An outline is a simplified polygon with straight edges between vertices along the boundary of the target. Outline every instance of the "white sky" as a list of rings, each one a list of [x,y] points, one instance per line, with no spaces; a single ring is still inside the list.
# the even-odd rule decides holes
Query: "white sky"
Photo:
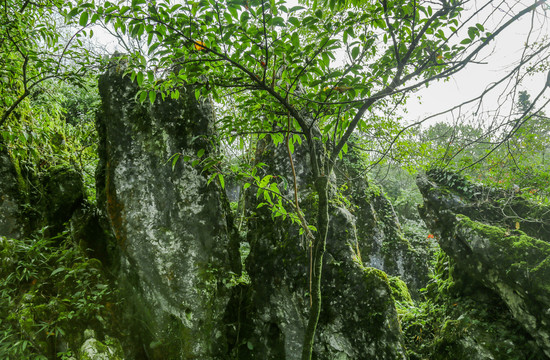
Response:
[[[408,113],[403,117],[410,123],[414,122],[433,114],[441,112],[481,94],[488,85],[502,78],[511,66],[516,64],[521,57],[531,25],[531,15],[525,15],[521,20],[515,23],[497,37],[486,54],[487,58],[479,57],[488,64],[471,64],[447,82],[442,81],[433,83],[427,88],[422,89],[408,101],[406,106]],[[531,96],[531,101],[545,87],[547,72],[543,72],[525,78],[518,90],[526,90]],[[550,34],[548,24],[543,16],[535,16],[533,23],[533,31],[530,38],[530,43]],[[502,86],[499,90],[495,89],[492,94],[488,96],[484,102],[484,109],[489,110],[497,107],[497,98],[502,92]],[[446,119],[450,121],[453,117],[448,114],[429,120],[426,125]],[[548,99],[550,92],[550,87],[546,92],[541,100]],[[550,114],[550,110],[546,108],[546,115]],[[550,17],[550,10],[546,14]],[[422,97],[420,101],[415,97]],[[476,105],[466,107],[471,108]],[[546,42],[550,41],[547,37]]]

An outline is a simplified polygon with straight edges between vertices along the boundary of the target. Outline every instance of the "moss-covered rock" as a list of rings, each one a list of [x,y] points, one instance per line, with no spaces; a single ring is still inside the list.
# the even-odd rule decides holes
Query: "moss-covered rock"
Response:
[[[124,75],[124,59],[112,61],[110,69],[98,79],[102,105],[97,120],[100,162],[97,173],[97,196],[100,209],[109,231],[115,235],[120,258],[119,282],[126,297],[123,319],[130,335],[122,341],[128,358],[175,359],[219,359],[227,350],[224,319],[231,291],[224,283],[233,273],[240,274],[239,253],[228,206],[221,188],[214,182],[208,184],[208,174],[183,159],[184,155],[196,160],[198,150],[207,156],[212,152],[211,138],[214,120],[212,106],[207,100],[196,101],[193,89],[181,88],[179,99],[158,100],[152,105],[140,105],[135,100],[138,86]],[[183,156],[174,165],[166,160],[178,153]]]
[[[436,236],[443,250],[453,259],[457,268],[475,282],[492,290],[506,305],[514,318],[533,338],[546,355],[550,356],[550,291],[548,280],[550,276],[549,258],[550,252],[550,244],[546,241],[532,237],[519,230],[512,230],[506,225],[507,221],[504,208],[496,208],[496,214],[491,214],[487,207],[474,208],[477,200],[475,191],[470,190],[483,191],[462,181],[459,190],[442,182],[441,178],[421,176],[417,181],[424,198],[424,206],[421,210],[424,219]],[[529,232],[541,235],[541,229],[530,227]],[[505,218],[499,221],[498,215]],[[468,198],[465,194],[473,194]],[[465,193],[463,189],[470,189]]]
[[[361,258],[370,254],[361,252],[357,234],[355,230],[356,218],[344,200],[338,198],[335,188],[337,177],[331,176],[331,195],[333,199],[330,211],[330,222],[324,261],[322,285],[322,307],[314,345],[314,358],[319,360],[346,359],[405,359],[405,352],[390,281],[402,291],[406,289],[405,285],[388,279],[387,274],[376,268],[365,266]],[[247,239],[252,249],[245,265],[251,281],[238,302],[241,316],[234,337],[236,345],[233,349],[234,356],[240,359],[279,359],[283,360],[300,359],[309,310],[309,248],[305,239],[300,236],[297,226],[279,218],[272,219],[271,210],[264,207],[257,209],[258,201],[251,191],[246,197],[248,222]],[[308,155],[303,147],[296,146],[293,156],[297,174],[300,204],[308,219],[315,219],[316,194],[312,189],[312,180],[308,169]],[[261,151],[255,158],[267,165],[269,174],[282,174],[288,178],[292,177],[286,149],[267,143],[259,147]],[[285,195],[293,197],[290,188]],[[410,299],[404,292],[402,297]]]
[[[365,266],[370,266],[380,269],[393,276],[397,276],[405,282],[414,298],[420,298],[419,290],[425,286],[429,279],[429,263],[431,259],[425,256],[425,249],[416,250],[404,235],[398,218],[391,203],[382,189],[367,178],[367,165],[362,161],[361,156],[357,150],[352,148],[344,159],[338,163],[338,174],[342,175],[336,180],[342,193],[346,198],[348,203],[347,207],[351,214],[348,224],[340,224],[350,230],[346,241],[357,242],[357,249]]]
[[[85,340],[79,350],[78,359],[81,360],[123,360],[124,358],[122,347],[119,342],[115,339],[107,336],[105,340],[102,342],[97,339],[94,331],[88,328],[84,333]]]
[[[495,292],[469,277],[467,273],[458,269],[453,259],[442,252],[438,258],[433,278],[425,292],[426,300],[418,303],[398,307],[401,322],[405,336],[408,353],[411,360],[430,359],[440,359],[451,360],[459,358],[486,359],[503,359],[518,360],[522,359],[543,360],[547,358],[534,340],[511,315],[506,305]]]

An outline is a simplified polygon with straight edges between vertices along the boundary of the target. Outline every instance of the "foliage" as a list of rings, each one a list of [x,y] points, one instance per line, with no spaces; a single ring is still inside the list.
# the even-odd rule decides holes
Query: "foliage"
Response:
[[[0,4],[0,90],[0,142],[6,146],[23,173],[37,173],[50,166],[69,164],[83,171],[89,198],[94,201],[93,174],[96,160],[95,151],[95,130],[91,121],[98,97],[87,75],[100,62],[84,39],[94,34],[91,29],[66,26],[63,15],[67,2],[57,0],[48,0],[37,2],[21,0],[8,0]]]
[[[459,171],[472,180],[492,187],[520,192],[536,202],[547,202],[550,191],[550,163],[547,158],[550,147],[550,139],[549,135],[550,120],[543,112],[531,113],[532,104],[528,92],[522,91],[519,95],[515,115],[522,124],[511,132],[494,129],[494,123],[476,121],[477,125],[437,123],[424,130],[419,131],[417,138],[419,144],[416,160],[423,168],[438,167]]]
[[[73,167],[83,174],[85,189],[90,201],[95,203],[95,181],[94,172],[98,161],[97,152],[97,134],[93,120],[93,116],[99,104],[99,97],[97,93],[97,87],[90,80],[88,86],[79,88],[62,81],[45,81],[42,85],[43,92],[29,97],[25,102],[25,106],[18,107],[19,119],[7,121],[4,129],[0,129],[2,143],[6,147],[23,174],[37,176],[48,168],[65,165]]]
[[[59,0],[46,0],[39,3],[21,0],[11,0],[0,3],[0,32],[2,36],[0,43],[0,73],[2,96],[0,100],[0,128],[12,117],[18,119],[21,115],[18,107],[25,107],[25,103],[29,97],[42,93],[45,89],[42,85],[50,79],[63,79],[72,83],[80,84],[91,65],[92,56],[81,40],[92,33],[83,28],[71,35],[70,28],[63,28],[63,19],[59,14],[67,3]]]
[[[45,238],[39,233],[32,238],[19,240],[0,237],[0,257],[2,264],[0,271],[0,357],[14,359],[48,359],[68,356],[72,346],[79,346],[78,340],[84,329],[98,327],[106,324],[106,319],[112,316],[115,308],[115,296],[110,285],[102,273],[102,265],[98,260],[86,258],[76,245],[72,244],[65,233],[56,238]],[[69,344],[69,349],[63,346],[63,342]]]

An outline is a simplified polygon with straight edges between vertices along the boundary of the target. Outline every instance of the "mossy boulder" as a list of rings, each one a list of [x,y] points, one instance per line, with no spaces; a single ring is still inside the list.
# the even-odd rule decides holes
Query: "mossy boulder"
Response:
[[[550,276],[550,243],[506,226],[507,218],[499,220],[497,214],[503,215],[503,208],[495,208],[496,214],[491,214],[488,209],[482,206],[475,210],[476,196],[466,197],[465,189],[484,190],[462,181],[458,192],[453,186],[447,185],[438,177],[422,175],[418,179],[418,185],[424,197],[424,205],[421,209],[421,214],[429,228],[433,231],[442,249],[454,260],[456,267],[474,281],[492,290],[507,306],[512,316],[533,338],[545,354],[550,357],[550,290],[549,282]],[[541,234],[541,228],[528,227],[530,233]],[[497,198],[488,202],[497,202]]]
[[[219,359],[227,350],[224,319],[231,291],[224,283],[232,273],[240,274],[240,265],[238,248],[228,205],[221,188],[214,182],[208,184],[208,175],[201,168],[183,160],[184,155],[196,160],[199,150],[207,157],[212,151],[213,120],[213,107],[206,99],[195,100],[194,88],[181,88],[179,99],[157,100],[153,105],[136,103],[137,84],[125,75],[125,58],[113,59],[108,71],[99,78],[99,87],[102,103],[97,119],[100,161],[97,172],[97,199],[106,229],[115,236],[119,259],[118,279],[126,299],[122,317],[130,335],[122,341],[128,358],[175,359]],[[173,164],[167,160],[176,154],[183,156]]]
[[[103,342],[98,340],[94,331],[88,328],[84,333],[84,338],[86,339],[79,350],[78,359],[81,360],[124,360],[123,350],[118,340],[107,336]]]
[[[251,250],[245,266],[251,281],[249,286],[243,287],[243,295],[236,301],[239,305],[241,323],[234,335],[236,345],[232,352],[240,359],[277,359],[285,360],[300,359],[309,310],[309,249],[306,238],[300,236],[298,227],[280,217],[272,218],[271,210],[266,207],[257,208],[256,192],[246,191],[246,215],[249,219],[247,237]],[[358,248],[361,244],[355,231],[356,217],[345,203],[338,201],[336,195],[336,176],[332,175],[330,192],[334,199],[330,211],[330,222],[323,268],[322,290],[323,294],[322,307],[314,345],[314,358],[319,360],[346,359],[406,359],[405,351],[396,311],[391,281],[384,271],[365,265],[360,257],[369,255]],[[303,146],[295,146],[294,160],[297,176],[300,204],[308,219],[315,219],[317,195],[313,190],[311,174],[307,171],[309,158]],[[255,159],[266,164],[268,174],[280,174],[292,179],[292,172],[285,147],[265,142],[260,147]],[[410,299],[404,283],[400,282],[399,286],[404,298]],[[293,197],[292,189],[288,189],[284,195]]]

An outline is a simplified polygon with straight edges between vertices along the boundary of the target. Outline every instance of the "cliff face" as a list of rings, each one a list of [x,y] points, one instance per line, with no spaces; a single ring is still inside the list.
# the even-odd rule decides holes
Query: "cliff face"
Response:
[[[512,316],[535,341],[537,346],[550,358],[550,292],[550,245],[549,241],[550,210],[538,204],[531,204],[513,191],[508,193],[484,188],[471,184],[456,175],[442,171],[431,171],[428,175],[420,176],[417,182],[424,198],[424,205],[421,209],[421,215],[436,236],[441,247],[452,259],[458,275],[470,290],[477,287],[479,293],[485,288],[505,304]]]
[[[114,62],[107,73],[99,78],[99,87],[102,103],[97,123],[100,140],[100,163],[97,173],[98,203],[108,221],[108,227],[115,236],[120,252],[119,282],[128,297],[125,304],[124,320],[130,328],[130,343],[141,345],[126,349],[131,357],[144,357],[158,359],[198,358],[203,359],[219,359],[226,351],[224,316],[229,299],[229,289],[223,284],[229,281],[230,274],[239,272],[238,253],[225,198],[214,182],[207,186],[207,175],[187,162],[178,161],[173,168],[169,158],[177,153],[194,158],[201,148],[207,154],[212,150],[209,140],[213,118],[212,108],[209,103],[195,101],[194,92],[182,89],[182,96],[177,100],[158,101],[152,106],[138,105],[135,100],[138,87],[123,75],[123,64]]]
[[[357,229],[364,230],[367,225],[359,222],[357,213],[374,211],[370,202],[363,197],[364,202],[370,204],[368,209],[352,204],[336,201],[331,206],[329,231],[323,271],[323,302],[314,351],[316,359],[406,359],[405,350],[394,303],[392,281],[386,273],[370,266],[369,259],[373,253],[361,250],[367,249],[372,238],[361,237]],[[241,338],[247,339],[242,343],[252,345],[239,347],[239,356],[245,359],[267,358],[272,359],[299,359],[307,320],[309,301],[310,254],[307,239],[299,234],[299,228],[280,218],[272,218],[271,210],[257,207],[262,200],[256,198],[256,191],[249,191],[246,196],[247,214],[249,218],[247,238],[251,249],[246,265],[251,282],[245,297]],[[308,158],[304,148],[297,146],[294,155],[301,206],[310,222],[314,221],[316,195],[312,188],[311,175],[307,172]],[[293,182],[287,151],[284,145],[276,146],[266,141],[255,156],[257,160],[266,164],[266,172],[279,174]],[[331,176],[332,194],[336,200],[337,182],[336,176]],[[287,198],[293,198],[292,185],[285,189],[280,189]]]

